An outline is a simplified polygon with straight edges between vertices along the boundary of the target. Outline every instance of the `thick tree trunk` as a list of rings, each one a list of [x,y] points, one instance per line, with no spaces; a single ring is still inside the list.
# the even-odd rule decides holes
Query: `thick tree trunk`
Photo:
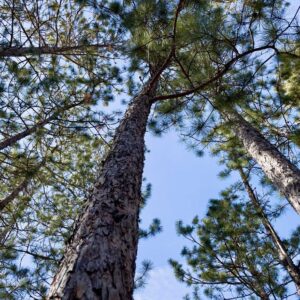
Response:
[[[64,258],[50,288],[49,299],[112,300],[131,300],[132,298],[138,238],[138,219],[141,196],[140,192],[144,161],[144,137],[148,118],[151,106],[151,95],[142,95],[133,100],[118,128],[110,151],[104,161],[100,175],[85,210],[79,219],[78,225],[70,242],[66,249]]]
[[[260,166],[268,178],[289,201],[298,214],[300,214],[300,170],[286,158],[283,154],[279,152],[277,148],[271,144],[268,140],[263,137],[261,133],[237,113],[232,111],[223,113],[224,117],[231,121],[233,126],[234,131],[237,137],[243,144],[245,149],[248,153]]]
[[[293,261],[289,255],[287,250],[284,244],[273,227],[268,218],[264,212],[262,207],[253,190],[248,180],[246,175],[242,169],[240,169],[240,175],[244,184],[244,185],[249,197],[260,216],[263,224],[266,230],[270,236],[276,249],[281,264],[287,271],[294,282],[296,286],[297,292],[299,295],[300,291],[300,269],[295,265]]]

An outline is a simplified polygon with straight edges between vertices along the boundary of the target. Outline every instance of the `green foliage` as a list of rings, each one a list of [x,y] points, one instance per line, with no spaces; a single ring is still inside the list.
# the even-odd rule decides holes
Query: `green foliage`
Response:
[[[193,243],[188,247],[184,247],[181,253],[186,260],[187,268],[172,259],[170,262],[177,277],[188,285],[197,286],[204,286],[204,292],[209,298],[216,299],[228,295],[244,299],[260,299],[264,294],[284,298],[287,292],[286,286],[289,280],[282,276],[282,271],[278,264],[279,258],[271,239],[262,223],[260,216],[251,204],[240,201],[238,196],[232,188],[222,192],[221,199],[214,199],[210,200],[207,215],[201,220],[196,216],[191,225],[184,225],[181,221],[177,223],[177,232]],[[299,253],[299,241],[297,237],[298,231],[293,234],[288,244],[292,253]]]
[[[167,35],[172,29],[170,20],[171,16],[171,6],[165,1],[147,0],[145,1],[136,1],[134,7],[126,12],[123,17],[123,25],[127,28],[131,35],[128,47],[130,47],[132,59],[130,70],[134,71],[138,70],[142,71],[142,64],[145,63],[154,71],[162,63],[168,54],[171,40]]]
[[[229,66],[231,59],[258,45],[298,45],[288,40],[294,35],[293,29],[282,31],[286,24],[283,1],[183,1],[181,8],[176,1],[145,0],[131,1],[89,1],[85,0],[13,1],[13,7],[9,1],[1,1],[0,48],[1,57],[0,110],[0,143],[33,130],[0,150],[0,201],[21,187],[21,189],[1,212],[0,231],[0,299],[45,298],[49,282],[63,254],[64,245],[69,239],[76,216],[83,208],[98,171],[98,166],[110,145],[111,131],[117,123],[118,113],[108,114],[104,108],[127,89],[128,95],[135,95],[166,60],[170,58],[158,84],[158,95],[174,94],[189,91],[206,82],[211,83],[184,96],[156,103],[149,127],[155,134],[160,135],[172,126],[180,130],[191,148],[200,156],[204,147],[213,143],[212,152],[217,155],[227,153],[221,162],[226,163],[226,170],[220,175],[225,177],[233,170],[243,167],[251,168],[253,163],[246,155],[231,129],[230,123],[224,121],[216,111],[236,107],[282,151],[291,155],[291,143],[298,144],[298,129],[291,126],[285,139],[277,132],[289,126],[275,127],[273,121],[283,122],[286,117],[298,121],[295,112],[298,101],[298,48],[288,49],[293,56],[280,54],[279,72],[274,72],[273,60],[263,62],[271,50],[261,53],[262,59],[249,55]],[[268,291],[266,275],[271,275],[268,283],[280,298],[286,293],[278,284],[281,280],[269,238],[262,239],[263,229],[255,212],[250,206],[239,202],[234,194],[226,192],[222,195],[223,199],[211,201],[208,215],[201,221],[196,217],[190,226],[178,225],[179,233],[189,238],[195,232],[200,243],[192,250],[185,248],[183,253],[192,269],[201,273],[197,278],[214,284],[235,281],[230,274],[230,255],[243,264],[245,276],[251,283],[256,275],[255,290],[262,288]],[[140,237],[148,238],[161,231],[162,227],[158,219],[154,219],[147,230],[140,229]],[[190,284],[194,282],[178,263],[172,262],[179,278]],[[248,288],[236,280],[236,294],[243,295]],[[222,288],[206,289],[207,297],[214,297],[221,292]],[[298,247],[299,238],[295,233],[290,241],[292,252]],[[149,184],[143,195],[141,210],[152,192]],[[141,272],[146,274],[152,267],[146,261]],[[275,86],[278,94],[274,97],[268,96]],[[221,255],[222,266],[216,262],[217,255]],[[144,283],[143,275],[136,285],[140,287]],[[192,296],[198,300],[197,288]],[[25,50],[25,54],[20,55],[16,52]],[[276,76],[280,73],[280,81]]]
[[[45,297],[48,287],[49,279],[54,274],[64,250],[64,246],[71,234],[74,221],[86,200],[95,178],[97,167],[93,162],[101,160],[105,150],[103,143],[86,137],[77,133],[72,136],[59,136],[59,148],[47,148],[50,153],[46,153],[46,163],[39,166],[37,171],[34,167],[29,168],[29,162],[27,157],[22,157],[26,166],[25,171],[30,181],[26,187],[2,212],[2,219],[0,225],[1,254],[6,256],[1,258],[0,273],[6,275],[0,278],[1,291],[3,299],[18,299],[27,295],[41,298]],[[20,158],[17,166],[19,174],[22,174]],[[14,188],[14,182],[11,180],[12,188]],[[0,191],[5,195],[5,190]]]
[[[145,229],[140,228],[139,231],[139,238],[145,239],[154,236],[162,231],[161,221],[159,219],[155,218],[151,221],[153,222],[147,227],[149,228]],[[140,206],[140,210],[142,210],[147,204],[148,199],[151,197],[152,186],[149,182],[145,187],[142,193],[142,200]]]
[[[288,103],[290,102],[295,105],[299,105],[300,90],[299,86],[300,76],[299,70],[300,64],[300,49],[297,42],[292,45],[287,45],[287,47],[291,48],[290,52],[280,55],[279,79],[278,87],[279,91],[283,94],[283,100]]]
[[[11,200],[1,212],[0,233],[1,256],[0,267],[0,299],[44,299],[51,279],[63,254],[64,246],[71,234],[73,223],[87,198],[96,176],[99,164],[109,142],[110,129],[114,121],[114,114],[108,114],[95,108],[95,105],[111,102],[113,94],[121,80],[121,75],[113,60],[116,53],[115,46],[120,40],[120,21],[110,14],[100,12],[106,11],[106,1],[101,1],[93,8],[88,1],[60,1],[53,0],[45,2],[37,1],[23,3],[20,11],[15,10],[6,3],[1,2],[1,31],[0,51],[12,51],[12,56],[0,61],[1,72],[0,107],[0,141],[4,142],[24,134],[21,138],[11,142],[0,151],[0,166],[2,175],[0,181],[0,201],[15,193]],[[14,51],[20,48],[28,51],[22,56],[15,56]],[[53,54],[38,53],[41,49],[53,49]],[[68,48],[72,49],[60,53],[59,49]],[[39,30],[30,31],[38,26]]]
[[[151,261],[148,261],[146,260],[142,262],[142,266],[141,267],[137,273],[137,275],[135,279],[134,288],[135,290],[141,288],[143,288],[146,284],[147,278],[148,280],[149,273],[153,268]]]

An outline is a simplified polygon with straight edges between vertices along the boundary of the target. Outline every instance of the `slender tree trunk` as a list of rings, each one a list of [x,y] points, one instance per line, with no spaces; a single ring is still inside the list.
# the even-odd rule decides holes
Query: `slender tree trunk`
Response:
[[[284,244],[273,227],[268,218],[264,212],[259,200],[257,198],[244,172],[240,167],[239,171],[243,182],[250,199],[256,209],[260,215],[263,224],[266,230],[270,236],[276,249],[281,264],[287,271],[294,282],[299,295],[300,289],[300,269],[295,265],[293,261],[289,255],[287,250]]]
[[[11,202],[18,196],[20,192],[24,191],[27,187],[29,183],[31,180],[31,178],[27,177],[9,194],[9,195],[4,198],[0,200],[0,211],[1,211]]]
[[[68,105],[64,107],[59,108],[47,118],[37,123],[31,127],[24,130],[23,131],[0,142],[0,150],[13,145],[19,141],[35,132],[39,129],[42,128],[49,123],[57,118],[59,114],[72,108],[78,106],[83,103],[82,101],[77,103]]]
[[[271,144],[268,140],[263,137],[261,133],[237,113],[232,111],[230,112],[224,112],[223,116],[232,122],[235,133],[239,140],[243,143],[244,147],[248,153],[260,166],[269,179],[278,189],[282,194],[286,196],[292,206],[299,215],[300,213],[300,170],[286,158],[283,154],[279,152],[277,148]]]
[[[255,286],[255,291],[256,289],[255,293],[263,300],[270,300],[270,298],[268,294],[264,291],[264,289],[258,286]]]
[[[255,265],[250,264],[250,266],[248,263],[248,269],[251,275],[252,279],[248,283],[244,284],[250,289],[259,297],[264,300],[270,300],[270,298],[267,292],[265,291],[264,284],[261,284],[260,279],[260,272],[256,269]],[[239,280],[242,282],[244,281]]]
[[[47,46],[35,47],[12,47],[5,49],[0,49],[0,57],[19,57],[31,55],[42,55],[47,54],[60,55],[67,54],[67,52],[71,52],[71,54],[77,54],[79,50],[85,52],[87,48],[88,49],[94,49],[96,50],[104,48],[111,48],[115,46],[116,45],[108,43],[106,44],[98,44],[84,45],[86,44],[81,45],[65,46],[59,47],[55,46],[51,47]]]
[[[41,168],[45,165],[47,157],[44,157],[42,161],[32,170],[30,176],[27,175],[19,185],[8,195],[4,198],[0,200],[0,212],[10,203],[23,191],[26,189],[31,181]]]
[[[66,249],[65,254],[58,271],[51,285],[48,299],[113,300],[131,300],[132,298],[138,238],[138,219],[141,196],[140,192],[144,161],[144,138],[148,116],[150,112],[152,95],[142,94],[133,100],[118,128],[110,151],[104,161],[100,175],[85,210],[79,219],[78,225],[70,242]],[[152,87],[152,94],[156,87]]]

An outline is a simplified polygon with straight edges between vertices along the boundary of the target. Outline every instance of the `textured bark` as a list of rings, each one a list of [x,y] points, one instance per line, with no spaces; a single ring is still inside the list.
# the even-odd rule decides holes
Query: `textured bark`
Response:
[[[243,143],[244,147],[248,153],[260,166],[268,178],[289,201],[298,214],[300,214],[300,170],[286,158],[283,154],[279,152],[275,146],[262,136],[262,134],[236,112],[226,112],[222,114],[230,121],[231,121],[237,138]]]
[[[85,210],[78,220],[78,225],[70,242],[66,249],[64,258],[50,288],[48,299],[115,300],[131,300],[132,298],[138,238],[138,218],[141,195],[140,191],[144,161],[144,137],[146,129],[146,125],[151,106],[151,95],[142,95],[133,100],[118,128],[110,151],[104,161],[100,175]]]
[[[245,173],[240,168],[240,175],[250,199],[258,212],[260,216],[262,222],[266,230],[270,236],[276,249],[280,262],[289,274],[295,284],[298,295],[300,292],[300,269],[295,265],[293,261],[289,255],[287,250],[284,244],[273,227],[265,213],[250,184]]]

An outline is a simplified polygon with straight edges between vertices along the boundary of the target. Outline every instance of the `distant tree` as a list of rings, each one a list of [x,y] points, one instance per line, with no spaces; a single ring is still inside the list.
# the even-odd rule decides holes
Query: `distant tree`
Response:
[[[294,263],[292,258],[285,244],[281,239],[272,225],[259,200],[255,192],[251,186],[246,174],[245,173],[242,168],[239,168],[239,172],[246,190],[249,198],[257,212],[260,219],[266,231],[270,237],[273,243],[273,245],[277,252],[278,259],[283,267],[288,273],[295,284],[296,285],[297,293],[300,294],[300,270],[299,266]]]
[[[113,98],[112,93],[121,82],[120,72],[113,62],[120,40],[121,32],[106,1],[91,4],[86,1],[0,1],[0,59],[1,77],[0,100],[0,217],[0,299],[18,299],[26,297],[36,299],[45,298],[50,281],[61,257],[64,243],[68,240],[72,226],[96,178],[98,167],[95,161],[100,162],[109,145],[111,131],[114,127],[118,115],[97,109],[95,105],[106,106]]]
[[[174,260],[170,261],[178,278],[189,285],[198,286],[204,286],[204,291],[207,296],[213,299],[241,298],[246,299],[283,299],[289,295],[288,288],[291,278],[286,274],[287,266],[283,261],[278,249],[278,237],[274,230],[271,236],[270,231],[270,226],[266,226],[266,219],[262,219],[261,209],[249,202],[240,201],[235,190],[231,188],[221,193],[222,199],[211,199],[206,217],[200,220],[196,216],[191,225],[184,225],[179,221],[177,225],[178,233],[192,242],[191,247],[186,247],[182,250],[182,254],[186,259],[188,269]],[[299,229],[297,229],[290,240],[280,241],[288,250],[286,260],[299,255]],[[274,235],[277,236],[277,244],[275,244]]]

